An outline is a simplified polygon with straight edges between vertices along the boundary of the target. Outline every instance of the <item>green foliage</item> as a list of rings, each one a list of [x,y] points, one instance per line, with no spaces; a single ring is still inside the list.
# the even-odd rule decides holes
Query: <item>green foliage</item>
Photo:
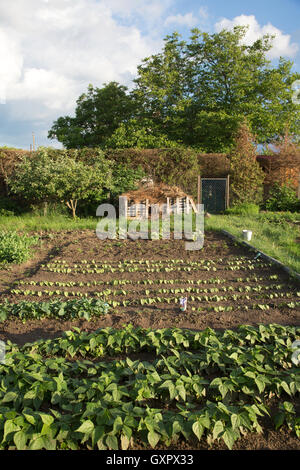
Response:
[[[31,254],[30,247],[38,242],[38,237],[34,237],[25,235],[20,235],[16,232],[0,231],[0,263],[6,264],[9,263],[14,263],[18,264],[24,262],[29,258]]]
[[[117,162],[114,162],[112,172],[112,182],[111,195],[114,200],[121,194],[130,190],[137,189],[139,181],[146,175],[144,171],[141,167],[134,169],[129,166],[126,166]]]
[[[110,137],[123,121],[130,118],[135,107],[136,106],[130,95],[127,94],[127,87],[120,85],[115,82],[111,82],[100,88],[95,88],[91,85],[89,85],[87,93],[82,94],[78,99],[76,103],[75,117],[68,116],[57,118],[48,134],[48,139],[56,139],[61,142],[67,149],[89,147],[102,147],[108,137]]]
[[[36,319],[49,318],[54,318],[64,320],[69,320],[81,318],[89,321],[91,318],[104,315],[109,311],[109,305],[104,301],[97,299],[76,299],[67,301],[56,300],[51,302],[35,302],[23,301],[15,304],[11,304],[7,302],[0,304],[0,321],[4,321],[12,317],[20,318],[23,321]]]
[[[276,182],[272,188],[271,188],[269,196],[264,205],[267,210],[274,211],[284,211],[295,212],[300,211],[300,201],[297,196],[295,188],[288,184],[281,185]]]
[[[232,178],[231,189],[231,199],[234,205],[253,203],[256,204],[262,201],[263,193],[263,188],[264,174],[256,160],[256,151],[254,145],[254,138],[249,129],[249,128],[245,121],[239,128],[236,137],[235,146],[230,156],[230,169]]]
[[[190,148],[182,148],[178,147],[176,148],[142,149],[111,149],[106,151],[107,158],[127,168],[137,169],[142,168],[146,175],[152,177],[155,182],[162,182],[171,185],[179,186],[193,196],[197,188],[197,176],[199,173],[198,159],[196,151]]]
[[[15,201],[8,197],[0,197],[0,214],[8,216],[18,214],[22,211],[21,210],[20,205]]]
[[[8,180],[10,189],[13,193],[21,195],[26,199],[33,201],[46,203],[56,201],[56,202],[63,201],[72,212],[73,217],[76,217],[77,202],[92,199],[100,201],[105,193],[111,186],[111,164],[107,160],[101,150],[97,149],[93,155],[78,154],[78,152],[73,152],[75,156],[71,156],[66,152],[51,155],[51,151],[46,148],[41,148],[33,156],[25,158],[16,166],[14,173]],[[77,158],[81,155],[81,159]]]
[[[4,449],[72,449],[127,450],[138,441],[148,448],[161,444],[167,447],[181,439],[189,443],[196,438],[211,446],[214,441],[221,441],[231,450],[240,438],[250,433],[262,433],[265,418],[278,429],[287,424],[293,434],[299,435],[299,422],[293,402],[299,397],[300,387],[298,371],[291,361],[291,344],[300,334],[299,328],[272,324],[253,327],[244,325],[235,330],[216,331],[209,328],[199,332],[173,328],[154,330],[127,326],[121,329],[105,328],[88,333],[75,328],[52,340],[42,340],[19,347],[7,341],[5,363],[0,365],[1,380],[0,397],[0,448]],[[148,361],[129,358],[130,354],[138,355],[147,352]],[[121,354],[125,359],[113,359]]]
[[[143,59],[137,70],[137,76],[134,80],[135,88],[128,94],[126,88],[113,81],[101,89],[95,89],[90,85],[87,94],[83,94],[77,101],[77,106],[74,118],[68,116],[57,118],[49,132],[49,138],[56,138],[68,148],[78,148],[86,146],[99,146],[108,148],[133,147],[144,148],[182,146],[192,147],[205,152],[229,152],[234,143],[234,135],[238,127],[246,116],[253,131],[257,136],[258,143],[268,143],[283,134],[286,123],[290,124],[291,133],[297,135],[299,127],[299,107],[292,102],[292,83],[299,78],[299,74],[292,72],[293,63],[282,58],[276,67],[265,57],[272,47],[273,37],[266,35],[250,45],[245,45],[244,39],[248,27],[236,26],[233,31],[224,30],[218,33],[210,34],[192,28],[189,42],[181,40],[181,36],[177,33],[166,36],[162,51]]]
[[[258,215],[260,209],[259,205],[252,203],[242,203],[244,204],[237,205],[232,208],[228,208],[225,212],[226,214],[231,215]]]
[[[112,149],[117,148],[121,149],[128,148],[166,148],[179,147],[180,145],[170,140],[166,134],[163,134],[158,130],[153,129],[153,122],[148,120],[145,122],[140,123],[137,119],[132,119],[127,122],[122,123],[106,141],[104,146],[108,149]]]

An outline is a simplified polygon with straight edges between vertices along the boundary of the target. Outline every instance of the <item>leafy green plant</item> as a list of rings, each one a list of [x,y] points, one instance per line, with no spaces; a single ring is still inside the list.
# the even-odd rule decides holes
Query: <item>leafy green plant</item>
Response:
[[[94,299],[83,298],[79,300],[76,299],[67,301],[56,300],[51,302],[34,302],[24,301],[14,304],[7,302],[0,304],[0,322],[12,317],[16,317],[24,321],[30,319],[53,318],[59,318],[65,320],[80,318],[90,320],[94,317],[107,314],[109,310],[109,305],[101,300]]]
[[[297,196],[295,188],[288,184],[281,185],[277,183],[275,183],[271,190],[268,198],[265,203],[265,209],[272,211],[285,211],[296,212],[300,210],[300,202]]]
[[[73,449],[130,449],[137,440],[147,447],[155,448],[160,442],[167,447],[181,438],[189,442],[196,438],[211,446],[214,441],[223,441],[230,450],[238,440],[249,432],[262,433],[264,417],[273,418],[275,430],[285,425],[298,435],[299,419],[291,402],[299,396],[300,384],[298,371],[291,361],[291,344],[300,334],[299,328],[273,324],[254,327],[243,325],[236,330],[217,331],[209,328],[199,332],[174,328],[157,330],[138,328],[129,325],[121,329],[106,328],[87,333],[75,328],[52,340],[41,340],[20,346],[7,342],[5,364],[0,364],[1,383],[0,392],[0,449]],[[148,352],[149,361],[130,358],[130,354]],[[114,356],[122,354],[126,358],[117,361]],[[275,402],[269,406],[270,398],[275,396]],[[112,360],[100,360],[106,357]],[[151,404],[155,399],[155,408]]]
[[[29,236],[25,235],[20,235],[16,232],[12,232],[0,231],[0,263],[14,263],[18,264],[24,262],[29,258],[31,254],[30,247],[34,245],[38,242],[38,237]]]
[[[252,203],[247,202],[249,203],[245,203],[237,205],[231,208],[226,209],[225,214],[240,215],[258,215],[260,210],[259,205]]]

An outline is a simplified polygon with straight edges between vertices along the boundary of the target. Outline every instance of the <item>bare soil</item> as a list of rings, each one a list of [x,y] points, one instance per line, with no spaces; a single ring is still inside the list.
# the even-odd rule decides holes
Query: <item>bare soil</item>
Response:
[[[184,240],[99,240],[92,230],[79,231],[40,234],[41,240],[32,259],[26,263],[0,271],[0,301],[18,302],[22,300],[33,300],[38,301],[53,300],[58,297],[49,296],[45,291],[59,289],[63,291],[88,293],[91,297],[107,288],[114,290],[125,289],[128,293],[124,295],[109,297],[117,301],[128,299],[134,304],[125,307],[119,306],[115,308],[107,315],[89,322],[84,320],[68,321],[49,319],[22,322],[18,320],[8,320],[0,325],[0,340],[10,340],[20,345],[42,338],[52,338],[75,325],[87,331],[108,326],[120,328],[129,323],[135,326],[158,328],[173,327],[201,330],[207,327],[218,329],[235,328],[242,324],[276,323],[286,325],[300,325],[300,309],[280,306],[283,302],[297,302],[299,286],[291,281],[287,274],[276,267],[265,266],[258,260],[252,263],[255,256],[249,250],[234,243],[223,235],[215,232],[206,233],[203,250],[186,251]],[[109,264],[117,269],[118,263],[127,260],[146,260],[163,263],[163,267],[174,268],[174,271],[147,272],[145,264],[139,265],[139,272],[106,272],[102,274],[76,272],[66,273],[50,272],[45,266],[48,262],[62,261],[71,266],[76,265],[84,268],[83,259],[89,264],[93,261],[99,266],[103,263]],[[179,304],[173,301],[169,303],[163,302],[142,306],[134,303],[140,298],[155,297],[179,297],[183,294],[157,293],[158,289],[171,289],[178,287],[194,287],[202,289],[218,288],[217,296],[229,298],[219,302],[190,300],[192,295],[205,295],[212,297],[214,293],[188,294],[188,309],[184,312],[180,311]],[[115,279],[125,279],[132,282],[123,286],[112,286],[108,285],[65,287],[52,287],[25,285],[15,285],[19,281],[25,281],[82,282],[109,282]],[[274,290],[266,288],[274,284],[285,285],[278,291],[290,297],[269,299],[264,297]],[[11,290],[16,288],[24,290],[28,289],[42,292],[41,297],[11,294]],[[135,283],[145,279],[159,280],[174,279],[174,284],[158,284],[144,285]],[[200,267],[193,268],[192,262],[201,260],[211,261],[213,270],[207,271]],[[246,285],[253,287],[262,286],[261,292],[240,293],[237,289]],[[232,311],[215,312],[208,309],[212,306],[232,306]],[[269,304],[269,310],[253,309],[253,304]],[[235,266],[235,261],[242,258],[241,270],[230,270]],[[192,271],[175,270],[182,266],[192,266]],[[184,261],[174,265],[169,261],[173,259]],[[276,280],[270,280],[270,274],[279,276]],[[221,280],[220,284],[209,282],[217,278]],[[231,297],[234,293],[239,297],[234,301]],[[199,279],[208,283],[195,284]],[[247,269],[249,259],[253,269]],[[220,291],[225,285],[227,292]],[[200,312],[191,307],[204,309]],[[261,278],[258,283],[253,278]],[[66,300],[64,296],[57,296]]]

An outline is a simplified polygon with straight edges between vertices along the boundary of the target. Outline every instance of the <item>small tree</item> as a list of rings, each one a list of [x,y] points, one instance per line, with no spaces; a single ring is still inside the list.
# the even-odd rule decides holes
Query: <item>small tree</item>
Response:
[[[111,179],[111,165],[109,161],[105,160],[104,156],[99,156],[93,163],[93,165],[89,165],[81,161],[78,161],[73,158],[60,156],[54,163],[53,174],[53,181],[56,191],[57,198],[64,202],[71,211],[73,218],[75,218],[78,201],[93,199],[100,201],[103,196],[104,189],[109,190],[112,184]]]
[[[272,186],[276,183],[279,185],[285,185],[297,187],[300,169],[300,145],[295,140],[286,127],[285,135],[273,144],[274,151],[269,149],[268,165],[267,167],[266,182]]]
[[[78,201],[92,199],[100,201],[103,196],[104,191],[110,189],[112,185],[111,176],[111,164],[100,150],[91,158],[84,162],[76,159],[76,155],[71,158],[66,151],[56,157],[48,155],[46,148],[42,148],[36,154],[29,158],[24,159],[16,168],[14,174],[9,180],[9,184],[11,191],[31,201],[46,203],[50,201],[63,201],[72,212],[73,217],[76,217],[76,212]]]
[[[56,190],[52,176],[52,165],[47,153],[46,149],[42,148],[31,156],[24,156],[22,160],[16,165],[12,173],[6,179],[8,185],[9,191],[20,196],[24,199],[32,203],[44,203],[44,214],[46,214],[48,202],[56,200]]]
[[[260,167],[256,160],[255,140],[246,122],[240,125],[236,136],[234,148],[230,156],[230,170],[232,179],[231,190],[233,197],[233,204],[236,205],[246,203],[259,203],[262,201],[263,193],[264,172]]]

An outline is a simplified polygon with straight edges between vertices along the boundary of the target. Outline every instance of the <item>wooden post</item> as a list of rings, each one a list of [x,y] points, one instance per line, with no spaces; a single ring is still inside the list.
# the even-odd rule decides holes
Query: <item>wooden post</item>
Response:
[[[179,214],[180,212],[179,202],[179,198],[177,196],[176,199],[176,214]]]
[[[226,209],[229,208],[229,199],[230,201],[229,197],[230,181],[230,176],[228,173],[226,184]]]
[[[200,175],[198,175],[198,179],[197,194],[197,203],[198,205],[201,204],[201,179]]]

